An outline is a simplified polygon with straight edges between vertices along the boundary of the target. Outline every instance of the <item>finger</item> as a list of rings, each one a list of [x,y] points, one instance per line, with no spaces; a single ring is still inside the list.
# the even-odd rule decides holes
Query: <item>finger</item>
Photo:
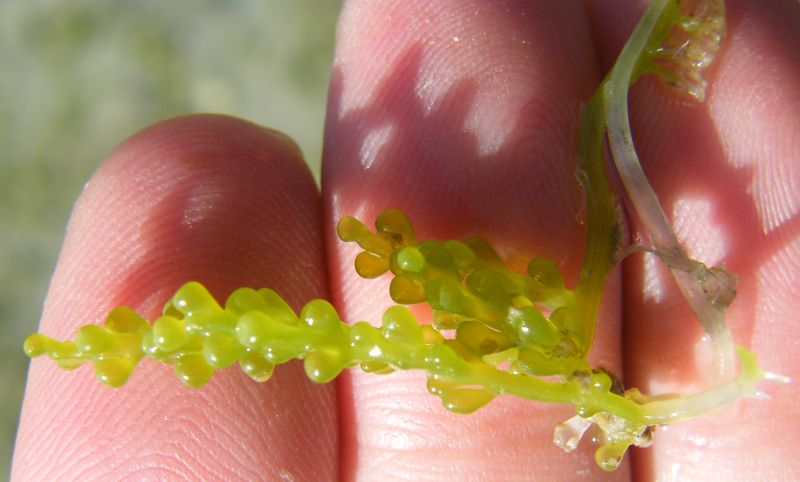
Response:
[[[584,232],[580,217],[582,197],[575,181],[576,138],[581,104],[587,101],[596,83],[596,66],[585,17],[578,2],[492,2],[462,1],[401,3],[354,1],[346,4],[340,20],[324,150],[323,191],[333,296],[347,321],[377,320],[392,302],[387,295],[388,280],[359,280],[352,269],[354,250],[336,241],[333,228],[336,219],[350,213],[369,223],[386,207],[399,207],[409,214],[421,239],[464,238],[475,233],[489,238],[514,268],[522,271],[529,258],[544,256],[556,259],[571,284],[575,282],[582,255]],[[570,407],[548,405],[502,396],[470,416],[449,414],[426,390],[423,373],[398,373],[385,377],[352,372],[339,381],[343,479],[387,480],[396,478],[458,480],[574,479],[577,472],[598,476],[589,446],[574,454],[565,454],[551,443],[554,425],[575,413]],[[598,363],[616,371],[620,367],[617,322],[619,296],[613,285],[609,292],[595,355]],[[431,316],[418,310],[422,320]],[[625,477],[624,467],[615,476]]]
[[[646,172],[689,253],[708,264],[721,264],[740,277],[738,294],[726,317],[736,343],[752,348],[764,368],[797,378],[800,373],[800,356],[797,349],[800,316],[798,282],[800,278],[800,189],[800,58],[795,54],[800,46],[800,11],[795,2],[778,0],[766,2],[728,1],[728,34],[709,77],[711,85],[706,105],[688,103],[653,79],[644,79],[631,95],[633,129]],[[796,402],[800,389],[794,384],[787,386],[762,386],[774,396],[772,401],[745,400],[721,414],[680,424],[656,434],[654,448],[637,453],[636,474],[646,479],[705,480],[795,479],[800,472],[800,463],[792,453],[800,427],[800,410]],[[635,257],[625,266],[626,374],[631,383],[649,393],[692,392],[701,387],[711,366],[711,347],[665,271],[652,257]],[[629,2],[595,2],[596,16],[616,20],[606,23],[609,39],[604,48],[611,51],[625,34],[612,26],[629,24],[642,9],[629,7]]]
[[[141,131],[116,149],[91,179],[76,205],[47,299],[40,330],[57,338],[73,338],[78,325],[99,321],[115,305],[126,304],[152,319],[169,297],[185,281],[197,280],[207,285],[219,300],[239,286],[273,287],[297,308],[302,301],[325,295],[318,192],[296,146],[285,136],[237,119],[221,116],[203,115],[172,119]],[[332,480],[337,469],[335,400],[332,387],[311,385],[298,365],[279,367],[269,383],[255,384],[236,367],[217,373],[204,388],[196,390],[183,386],[168,367],[145,359],[125,386],[115,391],[100,384],[86,366],[68,375],[46,360],[31,363],[13,466],[13,478],[20,480],[66,480],[183,479],[207,480],[258,479]]]

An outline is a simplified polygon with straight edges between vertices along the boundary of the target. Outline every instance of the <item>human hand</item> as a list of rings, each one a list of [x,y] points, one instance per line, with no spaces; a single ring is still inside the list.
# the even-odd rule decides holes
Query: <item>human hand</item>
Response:
[[[536,255],[559,259],[564,272],[576,275],[582,256],[581,196],[573,176],[579,105],[588,98],[641,11],[599,2],[585,11],[576,3],[550,2],[516,5],[457,2],[435,4],[355,2],[346,5],[341,21],[329,109],[321,199],[294,146],[275,133],[230,118],[203,116],[175,119],[143,131],[121,145],[101,167],[77,204],[47,302],[41,330],[63,339],[119,304],[127,304],[152,317],[177,286],[192,278],[204,282],[220,298],[240,285],[273,287],[296,306],[313,297],[331,297],[346,320],[377,320],[390,302],[383,282],[358,280],[352,272],[352,251],[334,239],[333,222],[345,213],[367,220],[390,205],[407,211],[422,237],[487,236],[516,265]],[[502,397],[469,417],[447,413],[425,390],[421,374],[396,374],[383,378],[357,373],[343,374],[335,385],[313,386],[295,365],[280,368],[268,384],[256,385],[236,370],[220,373],[200,392],[180,386],[166,368],[145,363],[122,390],[109,391],[84,370],[66,383],[50,363],[34,363],[31,370],[12,475],[21,479],[149,478],[319,480],[342,479],[547,480],[600,477],[586,442],[577,454],[565,454],[550,443],[553,424],[570,416],[571,409]],[[797,378],[800,359],[789,343],[797,333],[798,226],[796,213],[798,172],[798,79],[796,6],[785,2],[730,4],[730,38],[712,74],[713,87],[706,105],[686,105],[653,80],[635,88],[632,96],[634,128],[647,171],[687,246],[702,260],[724,263],[742,277],[740,293],[728,316],[738,343],[751,344],[765,366]],[[744,401],[724,417],[686,423],[656,435],[656,447],[636,453],[634,471],[626,465],[607,477],[625,479],[632,475],[706,479],[796,474],[800,469],[789,455],[799,422],[795,385],[780,388],[772,402]],[[695,343],[702,334],[663,272],[634,256],[610,281],[593,357],[596,364],[626,375],[626,384],[654,390],[679,389],[693,381],[673,375],[695,372]]]

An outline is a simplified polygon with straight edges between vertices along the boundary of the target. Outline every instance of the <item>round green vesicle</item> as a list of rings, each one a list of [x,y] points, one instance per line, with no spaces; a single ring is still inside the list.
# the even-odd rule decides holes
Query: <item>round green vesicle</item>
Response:
[[[121,386],[126,383],[138,361],[127,357],[114,358],[97,360],[93,363],[95,373],[98,379],[107,385],[115,388]]]
[[[120,306],[112,310],[106,318],[104,322],[104,327],[113,332],[120,333],[131,333],[142,334],[150,329],[150,323],[139,315],[132,309],[124,306]]]
[[[312,329],[324,332],[332,331],[340,327],[341,321],[335,309],[329,302],[319,299],[311,301],[304,306],[299,317],[305,321],[306,325]]]
[[[317,383],[327,383],[337,376],[345,367],[349,361],[344,347],[331,344],[319,347],[311,353],[307,355],[304,361],[304,368],[307,375],[311,380]]]
[[[387,341],[398,344],[407,349],[419,348],[423,346],[423,334],[419,324],[411,312],[406,308],[402,306],[394,306],[386,310],[383,316],[381,328],[381,332],[383,336]]]
[[[46,354],[51,351],[54,340],[51,338],[39,333],[34,333],[27,337],[24,343],[24,351],[27,356],[31,358],[38,357]]]
[[[235,337],[227,333],[220,332],[216,332],[205,337],[203,348],[203,354],[207,363],[217,369],[225,368],[238,360],[242,354],[243,350],[242,346]]]
[[[215,370],[214,367],[207,363],[202,353],[196,352],[180,355],[175,362],[174,367],[177,376],[187,385],[191,387],[196,388],[203,386],[209,381]]]
[[[154,323],[152,327],[153,341],[158,348],[164,351],[171,352],[176,350],[186,343],[189,338],[189,334],[186,329],[184,321],[168,316],[160,316]]]
[[[467,414],[471,413],[481,408],[489,403],[495,396],[485,389],[463,388],[457,388],[443,391],[441,395],[442,402],[446,409],[456,413]]]
[[[271,377],[274,370],[274,364],[271,363],[262,356],[252,351],[246,351],[241,357],[239,361],[240,367],[244,373],[257,382],[265,382]]]
[[[266,306],[263,312],[264,314],[273,319],[289,325],[298,323],[297,317],[294,311],[278,293],[271,289],[263,288],[256,291],[264,301]]]
[[[509,310],[508,321],[512,327],[519,341],[524,344],[531,343],[541,347],[552,347],[558,342],[560,335],[558,328],[551,321],[546,318],[534,306],[527,306],[520,309],[512,308]]]
[[[197,282],[188,282],[181,287],[173,297],[173,305],[180,311],[188,316],[198,312],[210,310],[217,311],[221,309],[213,297],[203,285]]]
[[[425,267],[425,259],[418,249],[409,246],[398,251],[396,255],[396,262],[398,267],[404,271],[414,273],[421,273]]]
[[[76,333],[75,343],[78,350],[91,356],[95,356],[111,348],[113,341],[111,333],[106,329],[97,325],[85,325]]]
[[[245,347],[256,351],[260,350],[269,337],[269,331],[267,325],[272,322],[270,317],[263,313],[255,311],[251,311],[240,317],[237,322],[235,329],[235,334],[240,344]]]
[[[234,315],[239,316],[250,311],[265,311],[267,308],[267,303],[263,296],[257,291],[251,288],[239,288],[232,293],[225,302],[225,312]]]

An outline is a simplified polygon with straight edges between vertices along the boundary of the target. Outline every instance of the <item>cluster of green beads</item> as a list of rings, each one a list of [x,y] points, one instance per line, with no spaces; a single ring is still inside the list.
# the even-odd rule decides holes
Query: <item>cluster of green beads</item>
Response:
[[[73,370],[89,360],[93,363],[96,375],[104,383],[113,387],[118,387],[124,384],[139,361],[143,357],[142,340],[146,333],[150,333],[151,325],[128,307],[117,307],[107,317],[103,326],[93,325],[85,325],[78,330],[74,341],[61,342],[39,333],[32,334],[25,340],[24,351],[29,357],[48,356],[60,367],[67,370]]]
[[[486,240],[475,237],[462,241],[451,240],[443,242],[431,240],[419,242],[407,217],[398,209],[388,209],[376,218],[374,233],[354,217],[345,217],[338,223],[337,232],[341,240],[356,242],[364,251],[356,256],[355,269],[363,277],[374,278],[391,270],[390,296],[399,304],[427,303],[433,309],[433,323],[438,331],[455,330],[455,340],[471,354],[480,357],[502,353],[504,361],[511,361],[513,370],[536,375],[570,375],[577,371],[589,371],[580,349],[588,342],[582,330],[583,325],[574,308],[575,294],[566,288],[555,261],[538,257],[529,263],[525,275],[509,270]]]
[[[146,356],[171,364],[180,380],[192,387],[202,387],[216,371],[238,363],[242,371],[257,382],[269,380],[275,366],[296,359],[302,360],[308,378],[321,384],[330,381],[346,368],[356,366],[370,373],[385,374],[397,369],[426,371],[429,391],[440,397],[447,410],[467,414],[489,403],[497,395],[504,393],[531,399],[575,405],[577,417],[556,429],[556,441],[570,451],[590,423],[599,427],[597,459],[602,468],[613,469],[628,446],[649,444],[648,426],[680,419],[726,401],[737,386],[750,387],[763,376],[752,359],[742,378],[695,398],[693,404],[681,399],[648,402],[634,390],[623,393],[606,371],[590,369],[580,350],[587,341],[575,314],[575,292],[567,290],[554,262],[540,258],[530,262],[526,274],[512,273],[485,241],[475,238],[464,241],[418,241],[407,218],[399,210],[387,210],[378,217],[374,233],[353,217],[342,218],[336,229],[343,240],[355,242],[365,250],[356,257],[356,267],[361,276],[374,277],[392,271],[391,296],[400,304],[387,309],[378,328],[362,320],[351,325],[343,322],[331,304],[319,299],[308,302],[298,314],[273,290],[242,288],[232,292],[222,307],[200,283],[190,281],[178,290],[152,324],[127,307],[114,308],[102,326],[88,325],[80,328],[74,341],[58,341],[36,332],[25,341],[25,352],[31,357],[46,355],[67,370],[91,361],[98,379],[114,388],[124,384],[139,361]],[[403,304],[426,302],[434,311],[434,324],[422,326]]]
[[[566,288],[554,262],[540,258],[530,262],[526,275],[509,271],[486,241],[476,238],[465,241],[418,241],[405,214],[392,208],[378,216],[374,233],[353,217],[342,218],[336,229],[343,240],[355,242],[365,250],[356,257],[355,266],[360,275],[373,278],[392,271],[391,296],[400,304],[387,309],[378,328],[362,320],[351,325],[342,321],[333,306],[324,300],[311,300],[297,314],[274,290],[243,288],[234,291],[221,306],[201,284],[191,281],[180,288],[152,324],[124,306],[111,311],[103,326],[89,325],[80,328],[74,341],[61,342],[37,333],[25,340],[25,352],[32,357],[46,355],[67,370],[91,361],[99,380],[115,388],[125,383],[138,362],[146,356],[172,365],[179,379],[190,387],[202,387],[216,371],[238,363],[242,371],[259,383],[269,379],[276,365],[296,359],[302,360],[308,378],[321,384],[330,381],[346,368],[356,366],[370,373],[385,374],[397,369],[418,369],[427,372],[429,392],[440,397],[446,409],[463,414],[479,409],[501,393],[554,402],[573,403],[582,418],[599,412],[631,410],[631,401],[614,392],[611,376],[600,370],[591,371],[579,349],[585,341],[574,312],[575,294]],[[426,302],[434,311],[433,325],[421,325],[403,304]],[[631,433],[639,433],[645,426],[638,422]],[[559,375],[554,382],[539,377]],[[626,435],[624,443],[632,443],[635,437]]]
[[[483,240],[419,242],[409,221],[401,211],[391,208],[377,217],[375,233],[350,216],[342,219],[337,228],[341,239],[356,242],[365,250],[356,257],[355,266],[361,276],[374,277],[392,271],[391,296],[400,304],[427,302],[434,311],[434,325],[420,325],[406,308],[398,305],[387,310],[379,329],[363,321],[352,325],[342,322],[334,308],[325,300],[313,300],[305,305],[298,316],[274,290],[242,288],[232,293],[222,307],[200,283],[190,281],[178,290],[152,325],[127,307],[114,309],[102,326],[88,325],[79,329],[75,341],[58,341],[37,333],[26,339],[25,352],[32,357],[47,355],[67,370],[91,361],[99,380],[114,387],[123,385],[144,355],[172,365],[178,377],[189,386],[199,387],[207,383],[215,371],[237,363],[253,380],[264,381],[270,377],[275,365],[302,358],[307,375],[316,382],[326,383],[347,367],[358,365],[368,372],[387,373],[395,369],[419,368],[429,372],[429,390],[441,397],[448,408],[460,412],[474,411],[497,395],[488,389],[465,388],[473,371],[502,366],[511,373],[569,376],[590,371],[584,359],[576,355],[581,338],[570,309],[574,294],[566,289],[554,262],[542,259],[532,260],[525,276],[509,271],[491,247]],[[549,317],[542,314],[540,306],[552,310]]]

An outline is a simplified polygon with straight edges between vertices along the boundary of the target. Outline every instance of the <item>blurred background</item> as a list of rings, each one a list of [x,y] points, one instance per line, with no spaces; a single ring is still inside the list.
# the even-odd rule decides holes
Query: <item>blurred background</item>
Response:
[[[71,207],[88,177],[115,145],[136,131],[161,119],[192,112],[215,112],[235,115],[285,132],[298,142],[318,179],[327,84],[331,66],[335,22],[340,0],[139,0],[135,1],[69,0],[0,0],[0,329],[0,479],[7,478],[28,362],[21,349],[24,338],[35,330]]]

